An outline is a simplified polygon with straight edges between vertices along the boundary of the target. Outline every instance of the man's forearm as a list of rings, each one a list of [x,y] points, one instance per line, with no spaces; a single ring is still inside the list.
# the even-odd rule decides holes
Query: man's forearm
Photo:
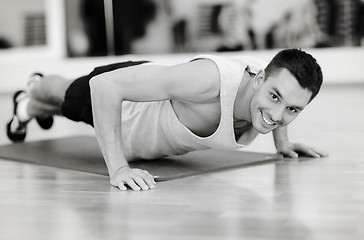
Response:
[[[121,117],[121,110],[122,100],[117,94],[112,92],[112,86],[107,86],[107,81],[100,82],[103,81],[96,78],[91,80],[90,84],[93,113],[94,125],[96,136],[109,172],[110,177],[119,169],[128,165],[127,161],[124,155],[122,139]]]
[[[277,145],[282,143],[284,142],[288,142],[288,133],[287,126],[283,126],[285,127],[280,127],[273,130],[273,136],[275,145],[277,148]]]

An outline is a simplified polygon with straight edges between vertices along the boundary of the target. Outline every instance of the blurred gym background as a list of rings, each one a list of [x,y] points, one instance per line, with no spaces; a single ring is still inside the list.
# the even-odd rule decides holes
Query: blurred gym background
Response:
[[[47,32],[51,28],[55,28],[59,31],[64,31],[62,40],[65,45],[65,55],[69,57],[118,55],[134,53],[140,54],[159,53],[229,51],[294,47],[315,47],[360,46],[364,45],[364,0],[358,0],[189,0],[65,0],[59,1],[49,0],[0,0],[0,49],[8,48],[45,45],[49,41]],[[57,10],[63,21],[54,25],[46,18]]]
[[[281,48],[297,47],[310,50],[321,64],[328,82],[362,82],[364,73],[360,64],[364,57],[364,0],[186,0],[0,0],[0,92],[10,92],[23,86],[28,75],[35,71],[50,73],[66,74],[71,78],[88,72],[97,65],[128,59],[139,59],[157,60],[163,63],[171,64],[184,61],[193,55],[201,53],[228,54],[232,55],[245,54],[268,60]]]

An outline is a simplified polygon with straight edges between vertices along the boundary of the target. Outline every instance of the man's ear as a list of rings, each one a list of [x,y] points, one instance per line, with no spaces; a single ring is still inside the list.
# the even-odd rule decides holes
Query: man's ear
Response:
[[[264,70],[260,70],[256,75],[254,81],[254,88],[256,89],[258,88],[264,83],[265,79],[265,72]]]

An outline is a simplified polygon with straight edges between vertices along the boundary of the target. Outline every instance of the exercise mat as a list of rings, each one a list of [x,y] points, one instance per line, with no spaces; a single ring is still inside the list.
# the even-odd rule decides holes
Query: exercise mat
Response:
[[[91,136],[77,136],[75,137],[70,137],[39,141],[27,142],[0,146],[0,158],[55,167],[60,168],[104,175],[108,175],[107,169],[95,137]],[[151,160],[137,160],[129,162],[130,167],[140,168],[148,171],[152,174],[159,177],[155,181],[163,181],[212,172],[236,168],[246,167],[280,160],[284,157],[278,154],[237,151],[213,150],[206,150],[204,151],[197,151],[176,157]]]

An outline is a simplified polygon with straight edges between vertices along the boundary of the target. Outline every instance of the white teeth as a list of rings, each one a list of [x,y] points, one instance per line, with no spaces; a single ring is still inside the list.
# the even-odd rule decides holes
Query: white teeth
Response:
[[[275,123],[271,121],[262,113],[262,117],[264,122],[269,125],[274,125]]]

